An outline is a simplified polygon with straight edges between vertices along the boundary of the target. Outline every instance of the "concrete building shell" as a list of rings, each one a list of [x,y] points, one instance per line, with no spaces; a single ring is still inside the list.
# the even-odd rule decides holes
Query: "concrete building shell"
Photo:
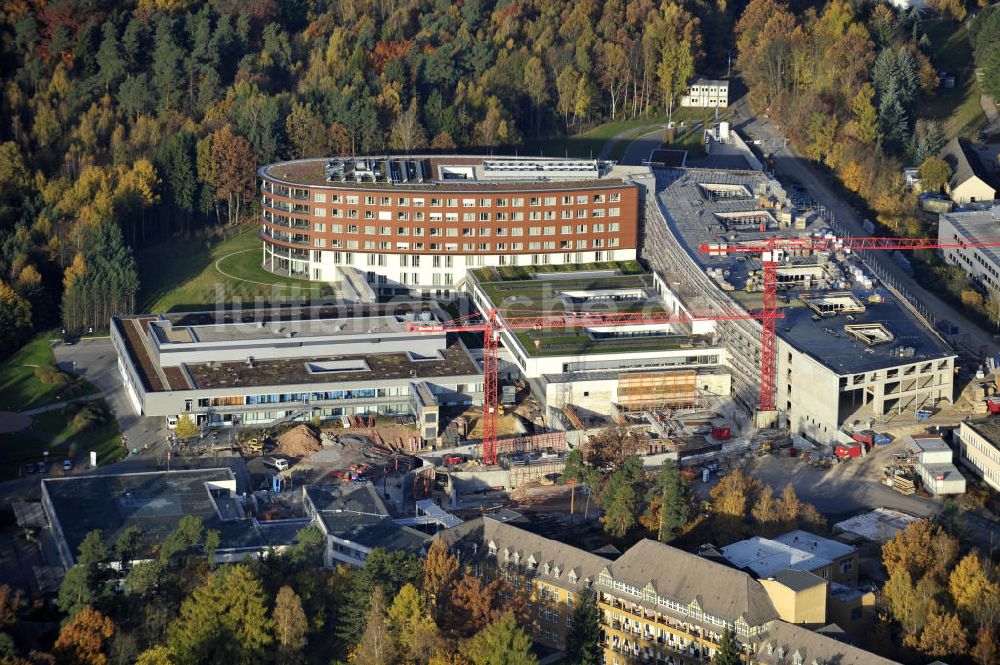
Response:
[[[812,320],[809,313],[784,308],[786,319],[777,323],[775,406],[793,433],[801,433],[820,443],[836,443],[844,421],[861,408],[874,417],[952,399],[955,354],[930,332],[922,329],[892,298],[883,298],[884,303],[852,318],[860,323],[890,318],[900,339],[916,347],[912,354],[897,354],[888,348],[868,347],[837,330],[827,336],[829,324]],[[690,169],[656,170],[658,197],[647,197],[641,256],[691,309],[730,309],[735,304],[753,310],[723,289],[719,280],[707,275],[707,267],[714,266],[720,271],[732,260],[699,252],[700,244],[758,238],[775,232],[770,226],[762,234],[755,228],[735,229],[718,218],[718,212],[730,216],[759,211],[762,205],[782,205],[786,195],[780,185],[761,172]],[[734,399],[749,408],[757,403],[761,370],[761,323],[755,320],[721,321],[716,326],[732,370]],[[808,234],[816,228],[780,230],[780,222],[777,227],[782,235]],[[717,194],[718,187],[743,189],[739,195]],[[753,258],[740,264],[745,271]],[[812,224],[823,224],[817,216]]]

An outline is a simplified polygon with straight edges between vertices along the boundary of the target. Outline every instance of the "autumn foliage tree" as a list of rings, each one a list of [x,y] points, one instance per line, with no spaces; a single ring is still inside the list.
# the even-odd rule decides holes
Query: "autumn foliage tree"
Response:
[[[501,582],[497,580],[487,581],[481,576],[466,575],[458,579],[449,598],[448,610],[446,614],[448,625],[460,634],[470,635],[481,627],[497,621],[503,613],[503,606],[500,596]]]
[[[240,221],[255,194],[256,186],[256,167],[260,161],[248,141],[243,137],[235,133],[229,125],[225,125],[210,136],[210,160],[208,173],[212,179],[208,181],[214,188],[216,198],[225,204],[228,224],[233,225]]]
[[[105,665],[108,661],[106,650],[109,641],[115,632],[115,625],[113,621],[88,605],[63,627],[53,647],[53,652],[61,665]]]
[[[275,638],[281,650],[283,662],[291,662],[299,660],[301,652],[307,644],[308,621],[303,608],[301,599],[292,588],[287,585],[280,588],[276,597],[272,618],[274,625]]]
[[[422,587],[427,604],[435,618],[440,621],[450,593],[459,572],[459,563],[457,558],[449,552],[446,545],[442,539],[437,539],[431,544],[423,568],[423,582]]]

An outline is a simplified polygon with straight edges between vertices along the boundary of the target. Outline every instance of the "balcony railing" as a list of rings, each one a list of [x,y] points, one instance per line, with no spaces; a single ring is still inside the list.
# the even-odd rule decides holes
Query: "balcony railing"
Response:
[[[622,613],[653,623],[690,638],[703,639],[708,639],[700,628],[694,627],[687,627],[675,622],[662,614],[635,609],[635,606],[618,601],[610,602],[602,600],[599,604],[603,605],[608,609]]]

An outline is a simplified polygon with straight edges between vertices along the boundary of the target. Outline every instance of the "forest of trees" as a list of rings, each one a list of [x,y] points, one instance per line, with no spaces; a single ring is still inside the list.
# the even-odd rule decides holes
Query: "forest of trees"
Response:
[[[500,595],[500,581],[467,575],[440,539],[432,544],[425,560],[409,553],[373,550],[361,568],[342,566],[334,570],[322,568],[324,537],[314,525],[303,529],[291,550],[246,563],[215,565],[213,561],[220,534],[206,528],[198,518],[187,516],[161,543],[153,544],[152,558],[136,561],[137,553],[148,551],[141,532],[133,526],[109,544],[100,531],[90,532],[80,546],[76,565],[66,574],[57,602],[62,627],[49,637],[41,635],[36,646],[52,648],[19,649],[10,636],[18,621],[51,620],[43,606],[31,604],[5,586],[0,587],[0,661],[5,665],[196,665],[207,663],[292,665],[354,663],[369,665],[536,665],[537,659],[530,639],[520,626],[531,624],[526,585]],[[566,647],[577,663],[598,665],[599,616],[595,601],[584,592],[571,610],[574,623]]]
[[[935,94],[937,69],[930,59],[931,46],[914,13],[898,13],[885,3],[865,4],[834,0],[818,10],[804,2],[700,0],[464,0],[353,0],[339,3],[326,0],[137,0],[12,0],[0,8],[0,65],[5,73],[0,109],[0,320],[17,320],[17,336],[62,323],[74,330],[106,327],[108,311],[132,309],[140,286],[132,255],[138,247],[181,235],[213,235],[253,216],[257,165],[279,159],[356,152],[431,150],[514,150],[525,140],[564,135],[604,120],[633,118],[670,108],[693,74],[724,71],[732,54],[756,109],[783,120],[792,139],[835,171],[846,186],[868,200],[884,225],[901,232],[917,232],[912,206],[897,177],[900,160],[921,162],[944,142],[940,125],[916,120],[919,102]],[[943,15],[962,18],[967,10],[960,0],[936,0]],[[976,49],[988,71],[997,70],[995,49]],[[986,45],[995,33],[993,20],[980,41]]]
[[[604,512],[601,519],[605,533],[621,545],[627,546],[642,538],[650,538],[669,543],[682,537],[686,545],[697,546],[709,541],[724,545],[752,536],[770,537],[797,528],[826,532],[826,521],[811,504],[799,500],[791,484],[786,485],[778,497],[768,485],[736,468],[724,475],[711,491],[711,512],[700,515],[687,480],[682,477],[676,464],[667,462],[654,473],[646,473],[640,455],[647,444],[644,438],[629,430],[612,427],[590,438],[587,444],[568,452],[563,479],[587,487],[587,501]]]
[[[1000,661],[1000,646],[997,642],[997,630],[1000,625],[1000,567],[976,551],[965,550],[961,545],[962,520],[956,508],[946,506],[943,516],[934,522],[920,521],[899,532],[882,547],[882,559],[888,578],[879,598],[882,616],[871,636],[873,647],[884,653],[894,653],[897,659],[910,662],[926,662],[932,658],[954,663],[994,664]]]
[[[142,245],[184,234],[213,234],[249,218],[255,209],[256,166],[278,159],[358,152],[429,150],[514,150],[525,137],[559,136],[604,119],[635,117],[671,105],[697,67],[726,61],[728,31],[738,11],[724,2],[513,0],[420,1],[194,0],[13,0],[0,8],[0,63],[6,75],[0,108],[0,320],[15,320],[15,338],[61,323],[73,331],[106,328],[109,312],[133,309],[139,286],[132,253]]]

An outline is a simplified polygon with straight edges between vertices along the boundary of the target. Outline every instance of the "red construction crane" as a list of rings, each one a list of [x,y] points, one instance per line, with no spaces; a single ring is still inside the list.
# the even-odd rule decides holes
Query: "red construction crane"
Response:
[[[506,310],[502,313],[495,308],[482,315],[478,313],[443,322],[410,321],[406,323],[406,331],[418,333],[482,332],[484,336],[484,354],[483,371],[484,377],[482,462],[488,465],[497,463],[498,369],[498,354],[500,333],[505,330],[534,330],[591,326],[618,326],[689,323],[704,321],[741,320],[776,317],[781,319],[782,313],[773,308],[767,313],[748,314],[741,311],[724,311],[701,315],[674,314],[669,312],[547,312],[523,310]]]
[[[763,308],[754,318],[759,318],[762,323],[761,381],[759,407],[760,411],[773,411],[775,402],[775,322],[777,309],[777,252],[848,251],[880,251],[934,249],[958,249],[974,247],[1000,247],[1000,238],[986,238],[971,242],[958,239],[947,241],[929,238],[888,238],[884,237],[844,238],[807,237],[803,238],[768,238],[731,244],[725,243],[703,243],[699,249],[705,253],[720,253],[760,254],[763,266]]]

